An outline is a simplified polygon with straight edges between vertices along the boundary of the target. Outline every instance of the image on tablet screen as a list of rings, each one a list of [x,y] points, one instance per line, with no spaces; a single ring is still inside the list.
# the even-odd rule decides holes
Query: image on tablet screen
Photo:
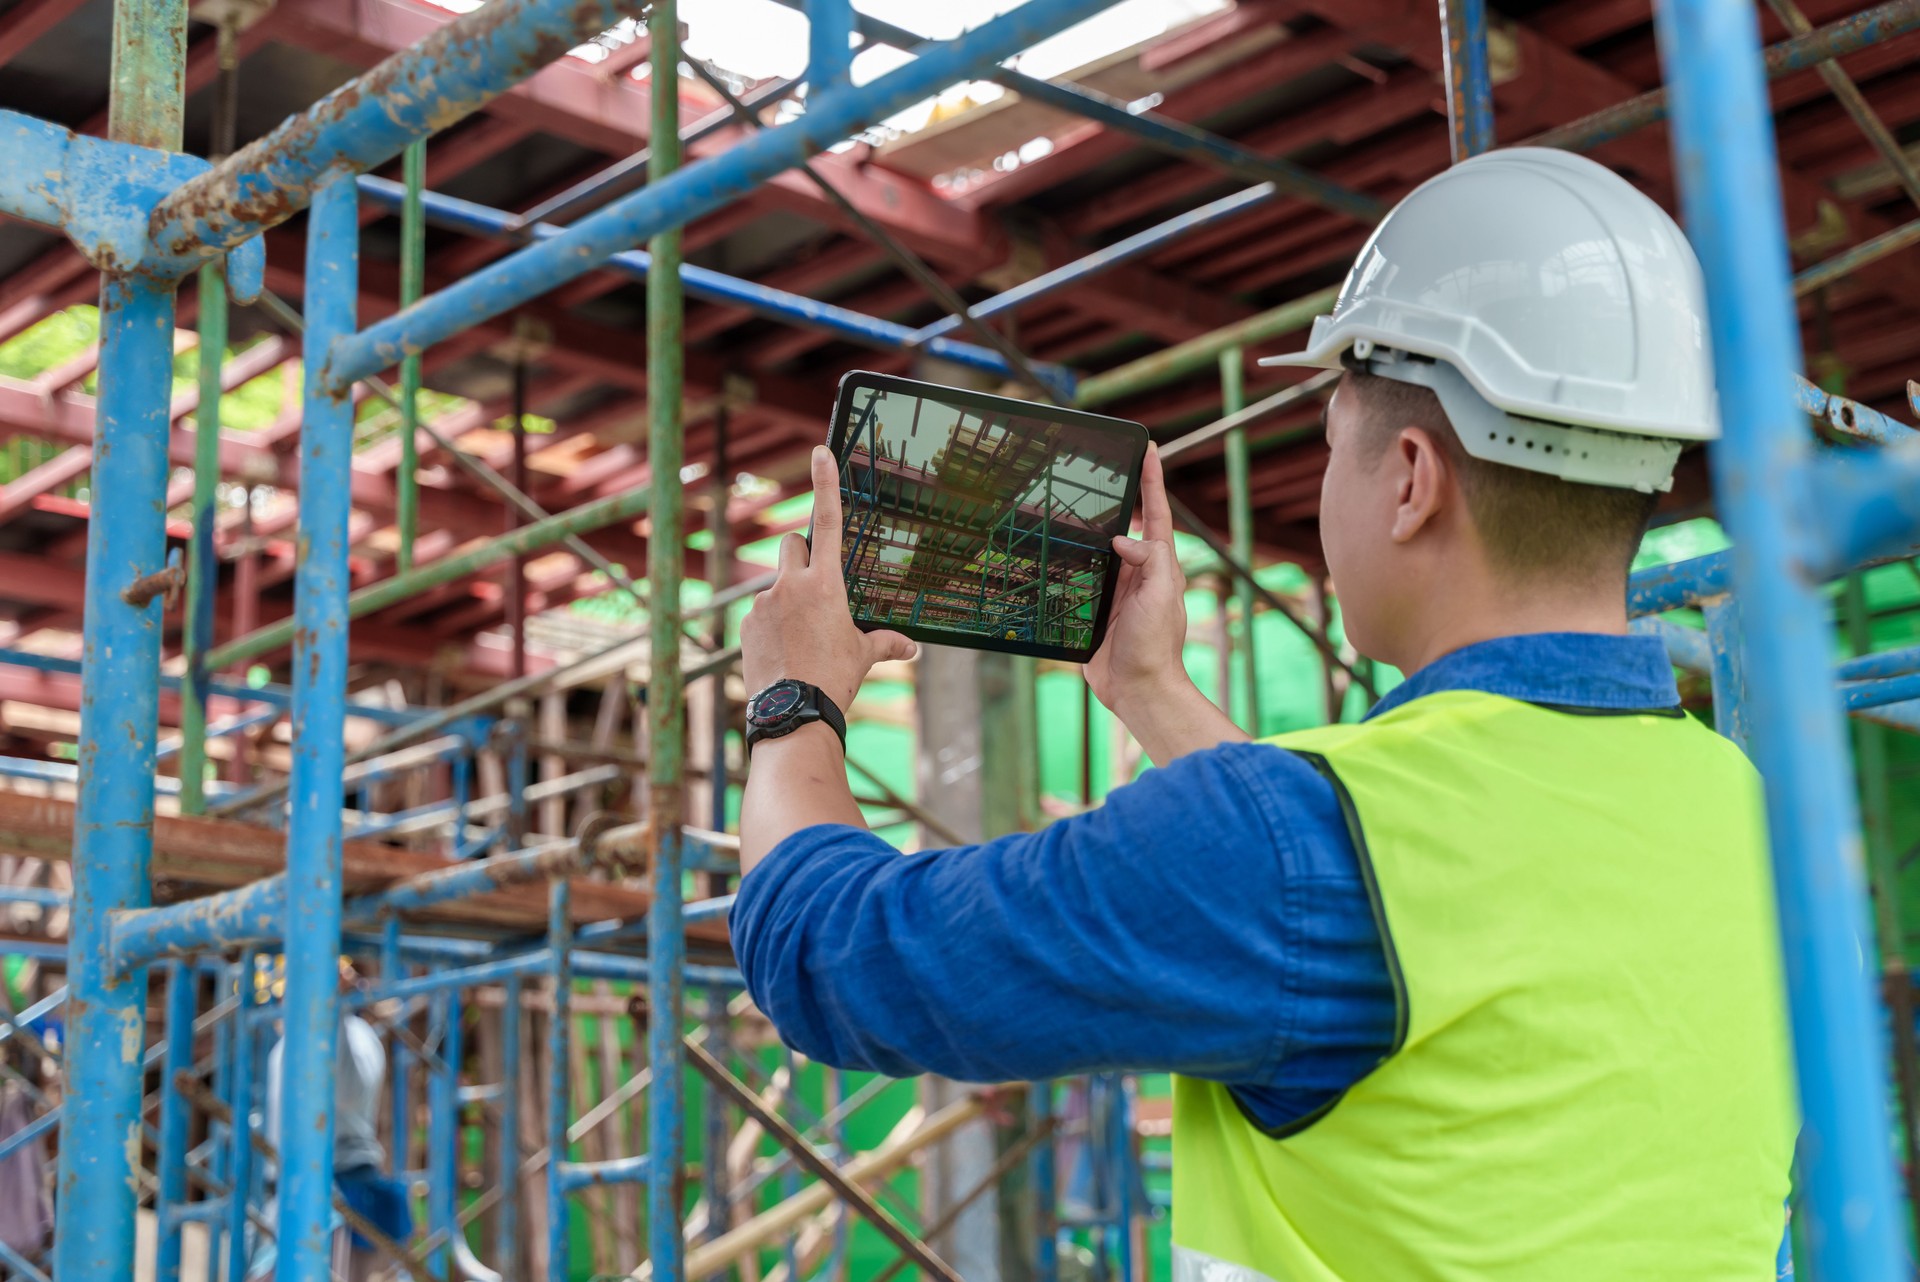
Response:
[[[844,569],[854,618],[871,626],[916,628],[981,639],[1081,650],[1091,644],[1114,537],[1129,521],[1129,482],[1140,448],[1124,436],[1100,427],[963,407],[932,395],[861,386],[846,403],[840,453]]]

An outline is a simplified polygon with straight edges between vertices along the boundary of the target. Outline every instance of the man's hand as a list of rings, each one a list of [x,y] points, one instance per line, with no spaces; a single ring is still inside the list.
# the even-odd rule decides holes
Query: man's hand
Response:
[[[851,619],[841,563],[843,523],[837,468],[831,451],[816,446],[810,458],[814,496],[812,554],[799,533],[787,533],[780,545],[776,584],[759,594],[741,629],[743,675],[749,696],[780,679],[797,679],[818,686],[845,714],[871,667],[881,661],[912,658],[917,649],[909,639],[895,632],[861,632]]]
[[[1249,737],[1199,692],[1186,671],[1183,654],[1187,629],[1184,599],[1187,584],[1173,545],[1173,520],[1157,446],[1149,445],[1141,476],[1142,539],[1117,536],[1112,545],[1122,561],[1103,644],[1085,666],[1085,676],[1095,696],[1121,719],[1155,762],[1162,765],[1180,755],[1228,741],[1244,741]]]

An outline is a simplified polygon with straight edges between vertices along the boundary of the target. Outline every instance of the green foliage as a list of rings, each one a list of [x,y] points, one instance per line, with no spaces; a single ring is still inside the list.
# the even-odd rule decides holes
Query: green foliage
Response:
[[[78,305],[55,314],[0,345],[0,375],[25,380],[33,379],[76,358],[98,339],[98,311],[92,305]]]

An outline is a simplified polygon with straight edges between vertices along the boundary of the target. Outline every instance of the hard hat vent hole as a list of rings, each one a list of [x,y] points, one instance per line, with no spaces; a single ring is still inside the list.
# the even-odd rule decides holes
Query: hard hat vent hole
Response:
[[[1544,451],[1547,453],[1553,453],[1553,448],[1550,444],[1544,447]]]
[[[1535,447],[1535,443],[1530,440],[1525,443],[1525,448],[1531,450]]]
[[[1510,435],[1507,437],[1507,441],[1506,443],[1510,445],[1514,443],[1514,437]]]

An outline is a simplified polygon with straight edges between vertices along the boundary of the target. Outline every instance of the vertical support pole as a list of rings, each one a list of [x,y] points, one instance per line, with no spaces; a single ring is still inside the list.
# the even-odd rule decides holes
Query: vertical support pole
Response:
[[[412,1121],[410,1113],[410,1050],[397,1035],[390,1041],[390,1124],[392,1172],[403,1177],[408,1168]],[[391,985],[404,977],[405,969],[400,952],[400,921],[398,915],[390,914],[382,920],[381,977],[383,985]]]
[[[1803,1119],[1800,1144],[1801,1208],[1814,1276],[1826,1282],[1889,1282],[1905,1276],[1885,1095],[1886,1044],[1858,950],[1866,928],[1857,813],[1840,710],[1831,685],[1829,615],[1824,598],[1801,570],[1813,530],[1794,524],[1813,447],[1800,414],[1779,391],[1781,377],[1798,367],[1801,349],[1792,302],[1773,125],[1761,68],[1756,16],[1747,0],[1671,0],[1654,11],[1671,106],[1672,134],[1687,226],[1704,268],[1725,437],[1713,447],[1715,496],[1733,539],[1734,590],[1741,602],[1755,761],[1768,784],[1768,813]]]
[[[512,373],[511,431],[512,437],[512,477],[514,486],[524,494],[528,485],[525,430],[527,367],[524,338],[516,334],[516,349]],[[521,552],[512,558],[507,612],[512,644],[513,676],[526,676],[526,651],[525,638],[527,581],[526,576],[527,555]],[[511,531],[523,525],[524,517],[517,505],[505,504],[507,530]]]
[[[1742,644],[1739,607],[1731,595],[1723,595],[1701,603],[1709,641],[1715,730],[1747,752],[1750,738],[1748,694],[1741,651]]]
[[[72,861],[74,884],[69,927],[66,1085],[57,1181],[54,1271],[64,1282],[104,1282],[124,1276],[135,1249],[135,1162],[140,1150],[141,1065],[147,983],[145,967],[117,977],[107,965],[111,913],[149,904],[161,604],[131,605],[118,595],[133,580],[162,568],[174,304],[172,286],[140,276],[104,278],[100,304],[101,358],[93,484],[96,492],[115,496],[89,522],[85,580],[80,778]],[[181,146],[186,0],[115,0],[108,137],[167,150]]]
[[[198,272],[199,317],[198,386],[188,587],[183,625],[182,745],[178,769],[181,781],[180,806],[182,813],[196,815],[204,812],[207,673],[203,657],[214,644],[214,606],[218,580],[215,532],[219,478],[218,441],[221,421],[222,367],[228,340],[228,317],[224,259],[215,259]],[[223,16],[216,34],[218,69],[211,158],[217,160],[232,151],[236,127],[238,56],[235,23]]]
[[[677,227],[650,239],[653,269],[648,276],[649,457],[653,487],[648,545],[651,649],[648,683],[649,799],[654,848],[650,870],[648,1038],[653,1080],[648,1095],[648,1144],[652,1176],[647,1185],[649,1250],[655,1282],[683,1282],[684,1080],[681,1045],[683,1015],[682,826],[685,711],[679,653],[684,530],[681,471],[685,454],[682,427],[684,298],[680,278],[682,233]],[[650,17],[652,109],[649,181],[661,182],[680,165],[678,94],[680,50],[677,0],[656,0]]]
[[[549,1282],[571,1282],[568,1200],[560,1172],[570,1153],[568,1139],[571,1069],[571,957],[572,930],[569,881],[559,876],[550,883],[548,932],[552,1009],[548,1024],[547,1143],[549,1151],[547,1170],[547,1261]]]
[[[397,494],[396,519],[399,533],[398,570],[403,573],[413,568],[418,515],[417,467],[418,397],[421,386],[421,356],[417,352],[404,358],[401,365],[401,457],[396,470]],[[399,305],[402,310],[418,301],[423,291],[425,226],[423,204],[426,142],[425,138],[408,145],[403,154],[404,193],[401,211],[401,272]]]
[[[198,277],[199,307],[198,391],[188,581],[183,631],[182,738],[179,766],[181,812],[193,816],[204,812],[205,802],[207,668],[203,659],[214,643],[214,609],[218,572],[215,538],[219,476],[219,443],[222,364],[228,336],[227,301],[223,259],[202,267]],[[223,26],[221,40],[228,40]]]
[[[1036,1282],[1059,1282],[1058,1240],[1059,1236],[1057,1156],[1057,1144],[1052,1136],[1040,1142],[1034,1152],[1032,1182],[1038,1208]],[[1051,1121],[1055,1110],[1055,1087],[1052,1081],[1035,1082],[1031,1089],[1031,1119],[1034,1127],[1044,1127]]]
[[[1249,733],[1258,736],[1261,732],[1255,646],[1255,597],[1252,584],[1235,575],[1237,617],[1229,634],[1238,664],[1243,700],[1236,713],[1230,685],[1222,690],[1222,704]],[[1250,472],[1250,448],[1244,428],[1237,428],[1226,435],[1224,450],[1228,487],[1229,539],[1234,559],[1251,571],[1255,568]],[[1231,415],[1245,408],[1245,352],[1237,345],[1221,353],[1222,415]]]
[[[246,486],[241,521],[241,547],[236,561],[231,622],[234,636],[245,636],[257,627],[259,615],[260,582],[258,549],[255,545],[253,520],[254,488]],[[251,735],[241,734],[233,738],[233,753],[229,760],[228,780],[237,783],[251,782]]]
[[[499,1130],[500,1146],[496,1176],[501,1197],[495,1211],[495,1267],[506,1278],[519,1278],[521,1271],[520,1229],[520,1078],[522,1070],[523,978],[515,973],[505,979],[501,1029],[502,1087]]]
[[[731,1228],[731,1195],[726,1158],[730,1135],[726,1098],[709,1082],[704,1092],[703,1193],[708,1209],[707,1234],[709,1241]],[[711,491],[709,583],[716,594],[730,585],[734,552],[728,513],[734,477],[729,454],[730,409],[724,399],[714,412],[715,454]],[[732,721],[724,681],[710,682],[711,735],[708,825],[715,831],[725,832],[729,820],[728,741]],[[731,1052],[731,1025],[727,1010],[728,992],[721,988],[708,988],[704,996],[708,1044],[714,1055],[725,1064]],[[710,638],[715,649],[724,648],[729,631],[729,609],[713,611]],[[705,889],[710,896],[726,893],[726,874],[705,873]],[[836,1224],[836,1251],[844,1234],[844,1218]],[[837,1084],[840,1074],[833,1072],[829,1080]]]
[[[1920,1218],[1920,1058],[1913,979],[1906,956],[1906,936],[1900,909],[1900,853],[1894,844],[1885,726],[1856,717],[1851,721],[1860,777],[1864,836],[1874,911],[1882,993],[1890,1014],[1908,1216]],[[1850,574],[1843,589],[1842,606],[1850,650],[1858,656],[1873,649],[1864,574]]]
[[[440,1242],[430,1257],[429,1267],[435,1274],[448,1277],[453,1254],[453,1237],[462,1231],[457,1224],[458,1162],[461,1142],[458,1072],[462,1055],[461,1034],[462,1007],[458,990],[444,989],[433,994],[434,1021],[440,1025],[440,1065],[433,1070],[428,1080],[430,1121],[426,1168],[428,1173],[428,1232]]]
[[[230,1077],[233,1114],[228,1170],[232,1195],[226,1212],[225,1279],[245,1279],[248,1259],[246,1210],[253,1186],[252,1117],[256,1036],[252,1015],[255,993],[256,951],[243,948],[234,968],[236,1005],[231,1043],[232,1063]]]
[[[170,965],[165,1013],[166,1037],[160,1093],[159,1147],[156,1162],[158,1187],[155,1204],[157,1242],[155,1274],[156,1282],[179,1282],[182,1245],[179,1222],[167,1213],[185,1204],[187,1193],[187,1144],[190,1118],[185,1098],[171,1085],[177,1072],[192,1069],[193,1061],[196,976],[191,962],[177,961]]]
[[[1443,36],[1443,55],[1448,87],[1447,104],[1451,138],[1451,154],[1454,164],[1491,149],[1495,142],[1490,64],[1488,54],[1486,0],[1440,0]]]
[[[59,1160],[54,1270],[64,1282],[102,1282],[123,1277],[134,1254],[135,1161],[140,1151],[141,1064],[147,985],[144,966],[119,977],[107,965],[111,913],[149,904],[161,603],[132,606],[119,596],[123,587],[162,566],[174,303],[171,288],[140,277],[108,276],[102,289],[100,390],[93,486],[115,501],[97,505],[88,532],[84,609],[80,785],[73,846],[73,897],[69,929],[66,1086]],[[115,14],[114,137],[157,146],[178,146],[179,42],[184,32],[184,5],[121,1]],[[167,93],[143,99],[141,76],[172,80]]]
[[[851,41],[854,31],[854,18],[850,0],[808,0],[809,40],[808,93],[810,100],[849,81],[852,56]]]
[[[347,564],[353,405],[350,397],[329,395],[323,373],[330,344],[355,329],[358,265],[357,189],[352,174],[338,175],[315,193],[309,213],[304,418],[301,434],[301,494],[293,660],[292,757],[287,858],[285,1053],[282,1059],[283,1149],[279,1166],[276,1282],[329,1282],[339,1005],[338,959],[341,922],[341,807],[349,577]]]

